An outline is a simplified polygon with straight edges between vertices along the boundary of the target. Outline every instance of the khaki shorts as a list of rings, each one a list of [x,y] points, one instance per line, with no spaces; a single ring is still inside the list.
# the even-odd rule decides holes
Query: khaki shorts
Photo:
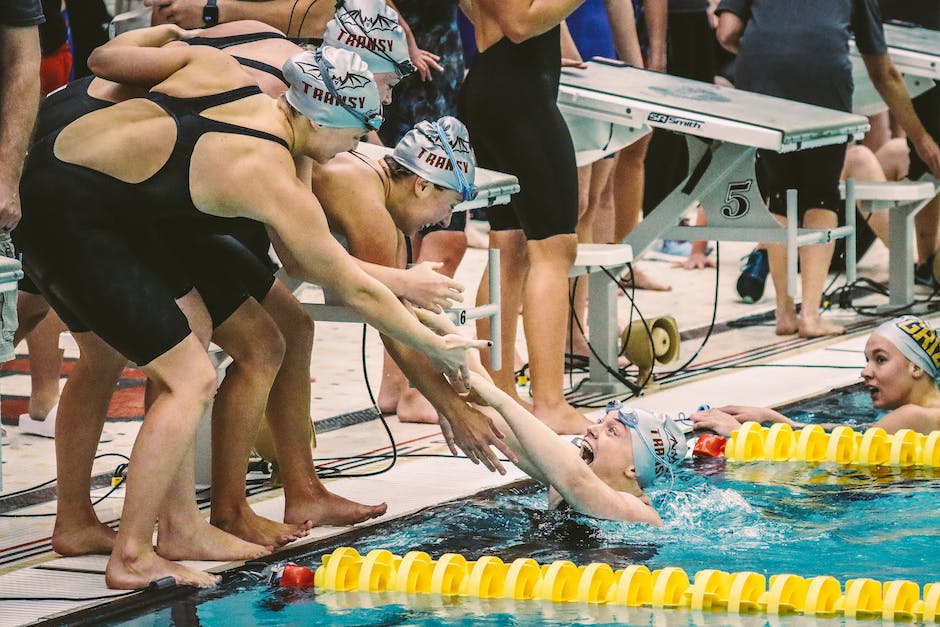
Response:
[[[0,362],[8,361],[14,357],[14,335],[18,327],[17,308],[17,282],[23,275],[20,262],[17,260],[15,250],[9,234],[4,232],[0,237]]]

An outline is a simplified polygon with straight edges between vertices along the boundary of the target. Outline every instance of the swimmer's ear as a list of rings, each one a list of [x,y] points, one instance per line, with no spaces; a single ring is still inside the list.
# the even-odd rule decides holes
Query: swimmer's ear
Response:
[[[626,467],[623,472],[625,477],[630,480],[637,481],[636,469],[634,464],[632,463]]]
[[[432,183],[416,175],[414,187],[415,195],[419,198],[425,198],[430,195],[434,188]]]
[[[912,368],[911,373],[914,379],[918,379],[922,378],[925,374],[923,368],[915,364],[911,363]]]

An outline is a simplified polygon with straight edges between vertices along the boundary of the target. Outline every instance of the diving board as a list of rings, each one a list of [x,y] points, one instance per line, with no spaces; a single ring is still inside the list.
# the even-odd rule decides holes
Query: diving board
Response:
[[[594,58],[585,69],[563,68],[557,105],[566,114],[574,114],[637,129],[656,127],[685,134],[689,148],[689,173],[682,182],[623,240],[639,256],[658,239],[700,240],[705,239],[788,243],[788,292],[796,293],[797,247],[809,244],[824,243],[844,237],[854,249],[854,212],[848,212],[845,226],[831,229],[807,229],[797,228],[795,196],[788,195],[788,228],[784,228],[770,215],[757,186],[754,158],[758,149],[786,153],[861,139],[869,127],[866,117],[631,67],[616,61]],[[707,226],[678,226],[682,215],[699,202],[707,215]],[[619,385],[609,374],[583,388],[599,393],[615,391]],[[854,280],[854,263],[847,272]],[[609,306],[591,301],[591,306]]]

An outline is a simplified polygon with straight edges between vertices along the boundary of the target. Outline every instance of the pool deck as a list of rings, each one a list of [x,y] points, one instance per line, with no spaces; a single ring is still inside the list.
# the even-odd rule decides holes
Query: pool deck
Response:
[[[741,304],[733,287],[744,255],[752,248],[747,243],[723,243],[721,254],[715,329],[691,366],[735,366],[676,378],[630,403],[673,413],[691,411],[704,402],[714,406],[728,404],[777,405],[858,381],[863,361],[862,351],[867,332],[880,320],[837,309],[825,315],[851,328],[848,336],[815,340],[776,337],[771,317],[749,327],[728,323],[772,311],[773,297],[770,284],[759,304]],[[89,597],[112,594],[104,585],[105,555],[63,559],[50,550],[53,516],[33,518],[1,518],[0,527],[0,626],[26,624],[102,602],[38,600],[38,596]],[[347,461],[325,461],[329,457],[388,453],[392,446],[379,421],[363,419],[370,404],[360,364],[362,325],[318,323],[312,366],[313,418],[320,424],[316,454],[325,467],[347,468],[352,473],[382,468],[389,463],[385,458],[358,465]],[[389,511],[379,522],[518,479],[523,475],[514,467],[503,477],[455,457],[410,457],[406,454],[447,453],[437,425],[405,424],[392,417],[387,420],[401,456],[392,470],[374,477],[326,479],[327,487],[344,496],[371,504],[388,499]],[[665,372],[684,362],[699,349],[713,314],[715,270],[688,271],[671,267],[666,260],[641,260],[642,268],[673,285],[672,292],[636,292],[636,303],[646,317],[673,314],[684,337],[680,358],[674,365],[658,366],[655,372]],[[20,433],[14,422],[6,421],[7,437],[2,450],[3,496],[55,477],[54,441]],[[140,424],[139,419],[106,424],[115,440],[100,446],[98,451],[128,454]],[[28,500],[28,508],[0,499],[3,514],[48,514],[55,511],[54,491]],[[471,249],[458,274],[472,298],[484,264],[484,251]],[[250,497],[257,513],[279,520],[283,510],[283,491],[272,489]],[[861,260],[860,275],[885,281],[888,254],[878,245]],[[376,389],[381,373],[381,347],[376,333],[370,329],[366,342],[367,375]],[[102,521],[119,521],[124,492],[120,488],[96,506]],[[28,396],[30,378],[24,374],[6,374],[2,379],[3,396]],[[290,547],[344,532],[347,528],[321,527]],[[96,462],[95,474],[110,474],[118,461],[106,458]],[[199,562],[201,569],[223,570],[231,564]],[[629,317],[625,297],[620,298],[621,321]],[[4,597],[26,597],[29,601],[3,601]],[[524,343],[520,338],[519,349],[524,355]]]

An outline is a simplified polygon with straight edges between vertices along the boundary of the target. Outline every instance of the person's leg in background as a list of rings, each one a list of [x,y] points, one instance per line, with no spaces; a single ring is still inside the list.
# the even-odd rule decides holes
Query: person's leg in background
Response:
[[[611,198],[606,192],[615,163],[614,156],[603,158],[591,164],[578,168],[579,204],[579,214],[577,230],[577,243],[609,242],[611,238],[594,239],[598,215],[604,211],[602,204]],[[588,340],[583,331],[587,331],[587,305],[588,289],[586,276],[570,280],[573,291],[573,315],[577,317],[578,322],[572,321],[568,328],[569,341],[565,351],[571,355],[568,359],[573,366],[582,361],[576,357],[587,357],[589,353]]]
[[[799,200],[801,227],[806,228],[827,229],[836,227],[839,222],[837,211],[842,210],[838,186],[839,177],[845,160],[845,145],[836,145],[785,155],[764,152],[759,163],[760,172],[772,172],[771,209],[779,223],[786,225],[786,189],[797,189],[803,198]],[[802,300],[799,315],[795,311],[794,300],[787,292],[786,248],[784,244],[767,244],[771,274],[776,292],[776,333],[781,336],[797,333],[805,338],[842,334],[845,328],[822,318],[820,309],[825,285],[834,249],[833,243],[804,246],[799,248]]]

